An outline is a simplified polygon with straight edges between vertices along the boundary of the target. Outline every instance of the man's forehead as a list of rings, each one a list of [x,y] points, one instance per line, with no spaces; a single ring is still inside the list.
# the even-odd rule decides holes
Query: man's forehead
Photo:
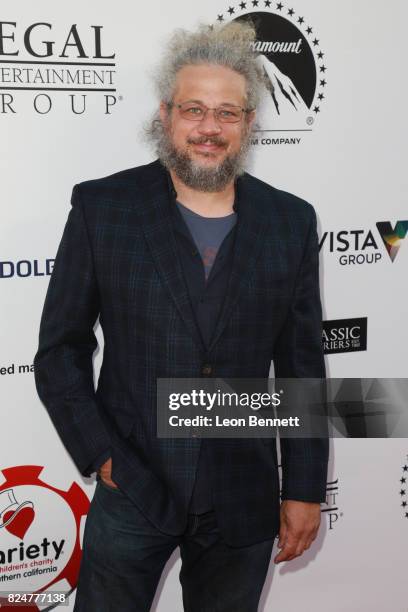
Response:
[[[185,66],[178,71],[176,78],[176,92],[180,94],[187,95],[189,99],[202,99],[212,95],[232,96],[241,98],[245,96],[246,88],[245,78],[234,70],[223,66],[202,64],[198,65],[191,65]]]

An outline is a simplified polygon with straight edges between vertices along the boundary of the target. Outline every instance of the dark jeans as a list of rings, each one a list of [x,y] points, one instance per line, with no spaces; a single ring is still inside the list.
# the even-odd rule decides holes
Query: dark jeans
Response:
[[[180,536],[166,535],[153,526],[122,491],[109,486],[99,480],[92,500],[85,527],[82,558],[74,612],[149,612],[163,568],[176,547],[180,546],[182,565],[179,577],[182,588],[184,611],[189,612],[256,612],[269,564],[274,540],[270,539],[246,547],[229,547],[223,540],[219,532],[214,511],[198,515],[190,514],[186,531]]]

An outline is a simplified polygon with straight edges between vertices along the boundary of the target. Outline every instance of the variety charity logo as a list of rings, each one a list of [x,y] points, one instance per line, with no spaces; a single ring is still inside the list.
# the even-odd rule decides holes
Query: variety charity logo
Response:
[[[400,220],[395,223],[394,229],[389,221],[382,221],[376,223],[377,232],[371,229],[356,229],[324,232],[319,243],[319,251],[325,250],[332,254],[337,254],[339,264],[343,266],[350,265],[373,264],[377,263],[383,259],[383,251],[380,240],[381,239],[391,262],[394,262],[405,238],[408,231],[408,220]]]
[[[0,486],[0,591],[5,592],[43,593],[59,591],[69,595],[77,585],[81,554],[80,530],[89,508],[89,498],[76,482],[65,492],[39,479],[43,467],[26,465],[1,470],[6,480]],[[0,597],[0,608],[7,605],[7,600],[4,595]],[[49,610],[56,606],[54,602],[50,607],[41,607],[42,610]],[[31,603],[28,609],[33,610],[40,609]]]
[[[39,115],[46,115],[55,110],[58,112],[65,111],[80,115],[97,108],[104,114],[110,114],[117,100],[115,80],[116,74],[115,54],[109,47],[106,34],[102,25],[87,25],[52,23],[45,21],[34,22],[28,25],[12,21],[0,21],[0,114],[11,115],[30,110]]]
[[[312,131],[316,118],[321,111],[326,97],[327,75],[327,67],[324,53],[321,48],[319,37],[304,15],[281,2],[253,0],[228,7],[224,12],[217,15],[217,21],[222,23],[228,20],[249,21],[255,26],[257,35],[253,48],[258,52],[268,94],[258,110],[257,119],[252,144],[266,145],[275,144],[300,144],[302,132]]]

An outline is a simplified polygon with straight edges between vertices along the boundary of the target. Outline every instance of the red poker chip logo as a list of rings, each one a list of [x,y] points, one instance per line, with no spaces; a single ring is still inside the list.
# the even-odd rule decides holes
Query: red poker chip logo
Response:
[[[64,592],[67,598],[77,586],[82,551],[81,544],[81,526],[83,527],[90,504],[89,498],[77,483],[73,482],[67,491],[56,488],[40,479],[44,466],[27,465],[8,468],[1,471],[6,480],[0,486],[0,591],[22,593],[43,593]],[[27,611],[40,610],[44,611],[54,609],[59,603],[40,604],[30,603],[12,605],[4,595],[0,597],[0,609],[5,611],[18,609]]]

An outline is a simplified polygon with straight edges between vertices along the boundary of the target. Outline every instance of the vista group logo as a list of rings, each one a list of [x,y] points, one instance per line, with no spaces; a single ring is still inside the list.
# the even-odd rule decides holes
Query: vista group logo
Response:
[[[394,262],[405,238],[408,231],[408,220],[398,220],[393,227],[389,221],[376,222],[377,233],[374,229],[351,229],[335,231],[327,231],[322,234],[319,243],[319,250],[322,251],[323,249],[331,254],[337,254],[339,264],[343,266],[369,264],[375,264],[383,260],[383,250],[380,239],[382,241],[391,262]]]
[[[43,467],[26,465],[2,469],[5,480],[0,487],[0,592],[44,593],[63,592],[67,597],[77,585],[81,555],[80,531],[81,523],[85,519],[90,504],[87,496],[77,483],[72,483],[67,492],[56,488],[40,479]],[[0,608],[11,606],[3,594],[0,598]],[[48,607],[41,607],[41,610],[49,610],[55,607],[55,602]],[[28,609],[33,610],[40,609],[32,602]]]
[[[327,64],[325,54],[321,47],[321,42],[314,26],[310,24],[305,15],[286,3],[267,0],[250,0],[229,7],[223,12],[217,15],[217,22],[224,22],[230,20],[249,21],[256,27],[257,36],[253,49],[259,52],[268,93],[258,112],[252,145],[300,144],[303,132],[311,132],[325,102],[327,82]]]

